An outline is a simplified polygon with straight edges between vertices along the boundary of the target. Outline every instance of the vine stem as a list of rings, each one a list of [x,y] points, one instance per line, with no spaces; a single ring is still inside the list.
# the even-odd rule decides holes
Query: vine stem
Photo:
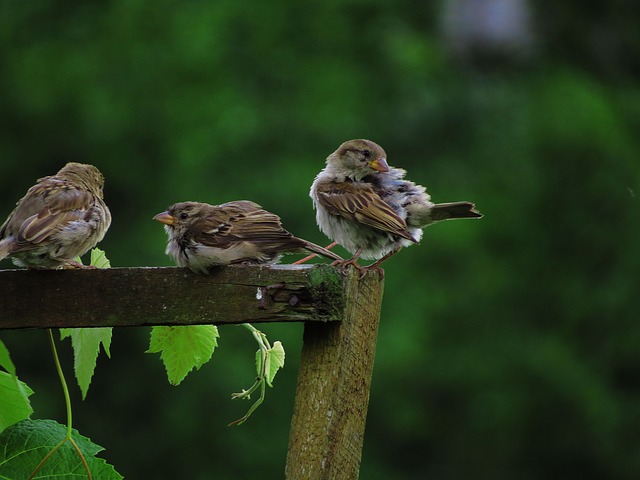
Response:
[[[261,405],[264,400],[266,392],[266,367],[268,352],[272,347],[264,333],[254,327],[250,324],[240,324],[250,331],[258,344],[261,355],[261,368],[254,384],[248,390],[244,390],[240,393],[232,394],[232,399],[249,399],[251,394],[260,387],[260,396],[249,409],[245,415],[239,419],[228,424],[228,426],[239,425],[245,422],[257,408]]]
[[[267,350],[271,348],[271,346],[268,341],[265,334],[254,327],[250,324],[246,323],[241,325],[249,330],[252,334],[258,343],[261,350]]]
[[[29,478],[31,479],[63,444],[68,441],[76,451],[85,469],[88,479],[92,480],[92,474],[85,458],[78,445],[72,437],[72,412],[70,394],[61,364],[55,343],[53,329],[48,329],[50,344],[55,364],[62,388],[65,401],[67,418],[67,432],[65,437],[46,455],[33,472]]]
[[[50,343],[55,364],[62,388],[65,401],[67,417],[67,438],[71,439],[72,433],[72,411],[69,391],[56,348],[52,329],[48,329]]]

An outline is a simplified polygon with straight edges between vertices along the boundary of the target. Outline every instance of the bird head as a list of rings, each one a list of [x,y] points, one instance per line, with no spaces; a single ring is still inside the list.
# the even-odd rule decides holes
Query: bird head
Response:
[[[104,177],[97,167],[89,164],[84,164],[73,162],[69,162],[61,169],[60,169],[56,175],[58,178],[70,181],[85,188],[92,193],[103,199]]]
[[[382,147],[371,141],[363,139],[358,139],[345,142],[333,153],[327,159],[327,166],[338,176],[342,176],[347,177],[353,180],[360,180],[368,175],[380,173],[389,172],[390,170],[386,160],[386,154]]]
[[[167,231],[174,230],[182,233],[187,231],[201,216],[204,204],[196,202],[181,202],[172,205],[165,211],[154,216],[153,219],[164,224]]]

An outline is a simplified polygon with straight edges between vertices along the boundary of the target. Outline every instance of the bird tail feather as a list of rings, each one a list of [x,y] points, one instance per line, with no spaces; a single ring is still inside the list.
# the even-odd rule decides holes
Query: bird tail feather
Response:
[[[474,203],[464,201],[462,202],[456,202],[436,204],[432,206],[430,213],[433,221],[438,221],[450,219],[469,218],[480,218],[484,215],[477,211]]]

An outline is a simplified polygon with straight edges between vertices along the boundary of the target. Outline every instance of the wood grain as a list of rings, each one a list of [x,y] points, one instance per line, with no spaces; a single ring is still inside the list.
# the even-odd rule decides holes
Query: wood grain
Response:
[[[182,268],[116,268],[100,270],[1,270],[0,277],[3,293],[0,297],[0,329],[37,328],[212,324],[318,321],[323,322],[336,319],[343,302],[340,288],[341,276],[336,269],[327,265],[303,266],[232,266],[216,270],[210,275],[199,275]],[[269,291],[263,309],[256,297],[259,288],[284,282],[283,289]]]
[[[342,285],[346,301],[341,314],[341,322],[305,324],[304,339],[290,436],[286,470],[286,480],[352,480],[358,478],[375,352],[383,289],[383,284],[377,272],[370,272],[361,280],[358,273],[352,269]]]

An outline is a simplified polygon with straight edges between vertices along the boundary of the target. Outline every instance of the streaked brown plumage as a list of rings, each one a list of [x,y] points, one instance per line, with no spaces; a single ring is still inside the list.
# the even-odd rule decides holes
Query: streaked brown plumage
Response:
[[[178,266],[187,267],[198,273],[208,273],[211,267],[240,263],[259,264],[276,263],[285,253],[313,252],[334,260],[343,260],[338,255],[310,242],[296,237],[282,227],[280,218],[252,201],[231,201],[221,205],[213,205],[195,202],[183,202],[172,205],[166,211],[156,215],[154,219],[164,224],[168,237],[166,253],[172,257]]]
[[[318,174],[309,193],[313,200],[318,226],[328,237],[340,244],[354,255],[342,264],[351,264],[360,269],[378,268],[381,263],[402,248],[420,242],[424,227],[442,220],[461,218],[478,218],[482,217],[471,202],[459,202],[440,204],[433,204],[424,187],[404,179],[406,171],[388,166],[385,151],[377,144],[368,140],[358,139],[345,142],[327,158],[326,167]],[[377,261],[368,267],[360,267],[356,261],[360,257]]]
[[[17,266],[47,269],[81,266],[72,259],[84,254],[102,240],[111,223],[111,214],[103,199],[104,178],[96,166],[70,162],[54,175],[41,178],[26,194],[19,202],[0,229],[0,260],[10,256]]]

